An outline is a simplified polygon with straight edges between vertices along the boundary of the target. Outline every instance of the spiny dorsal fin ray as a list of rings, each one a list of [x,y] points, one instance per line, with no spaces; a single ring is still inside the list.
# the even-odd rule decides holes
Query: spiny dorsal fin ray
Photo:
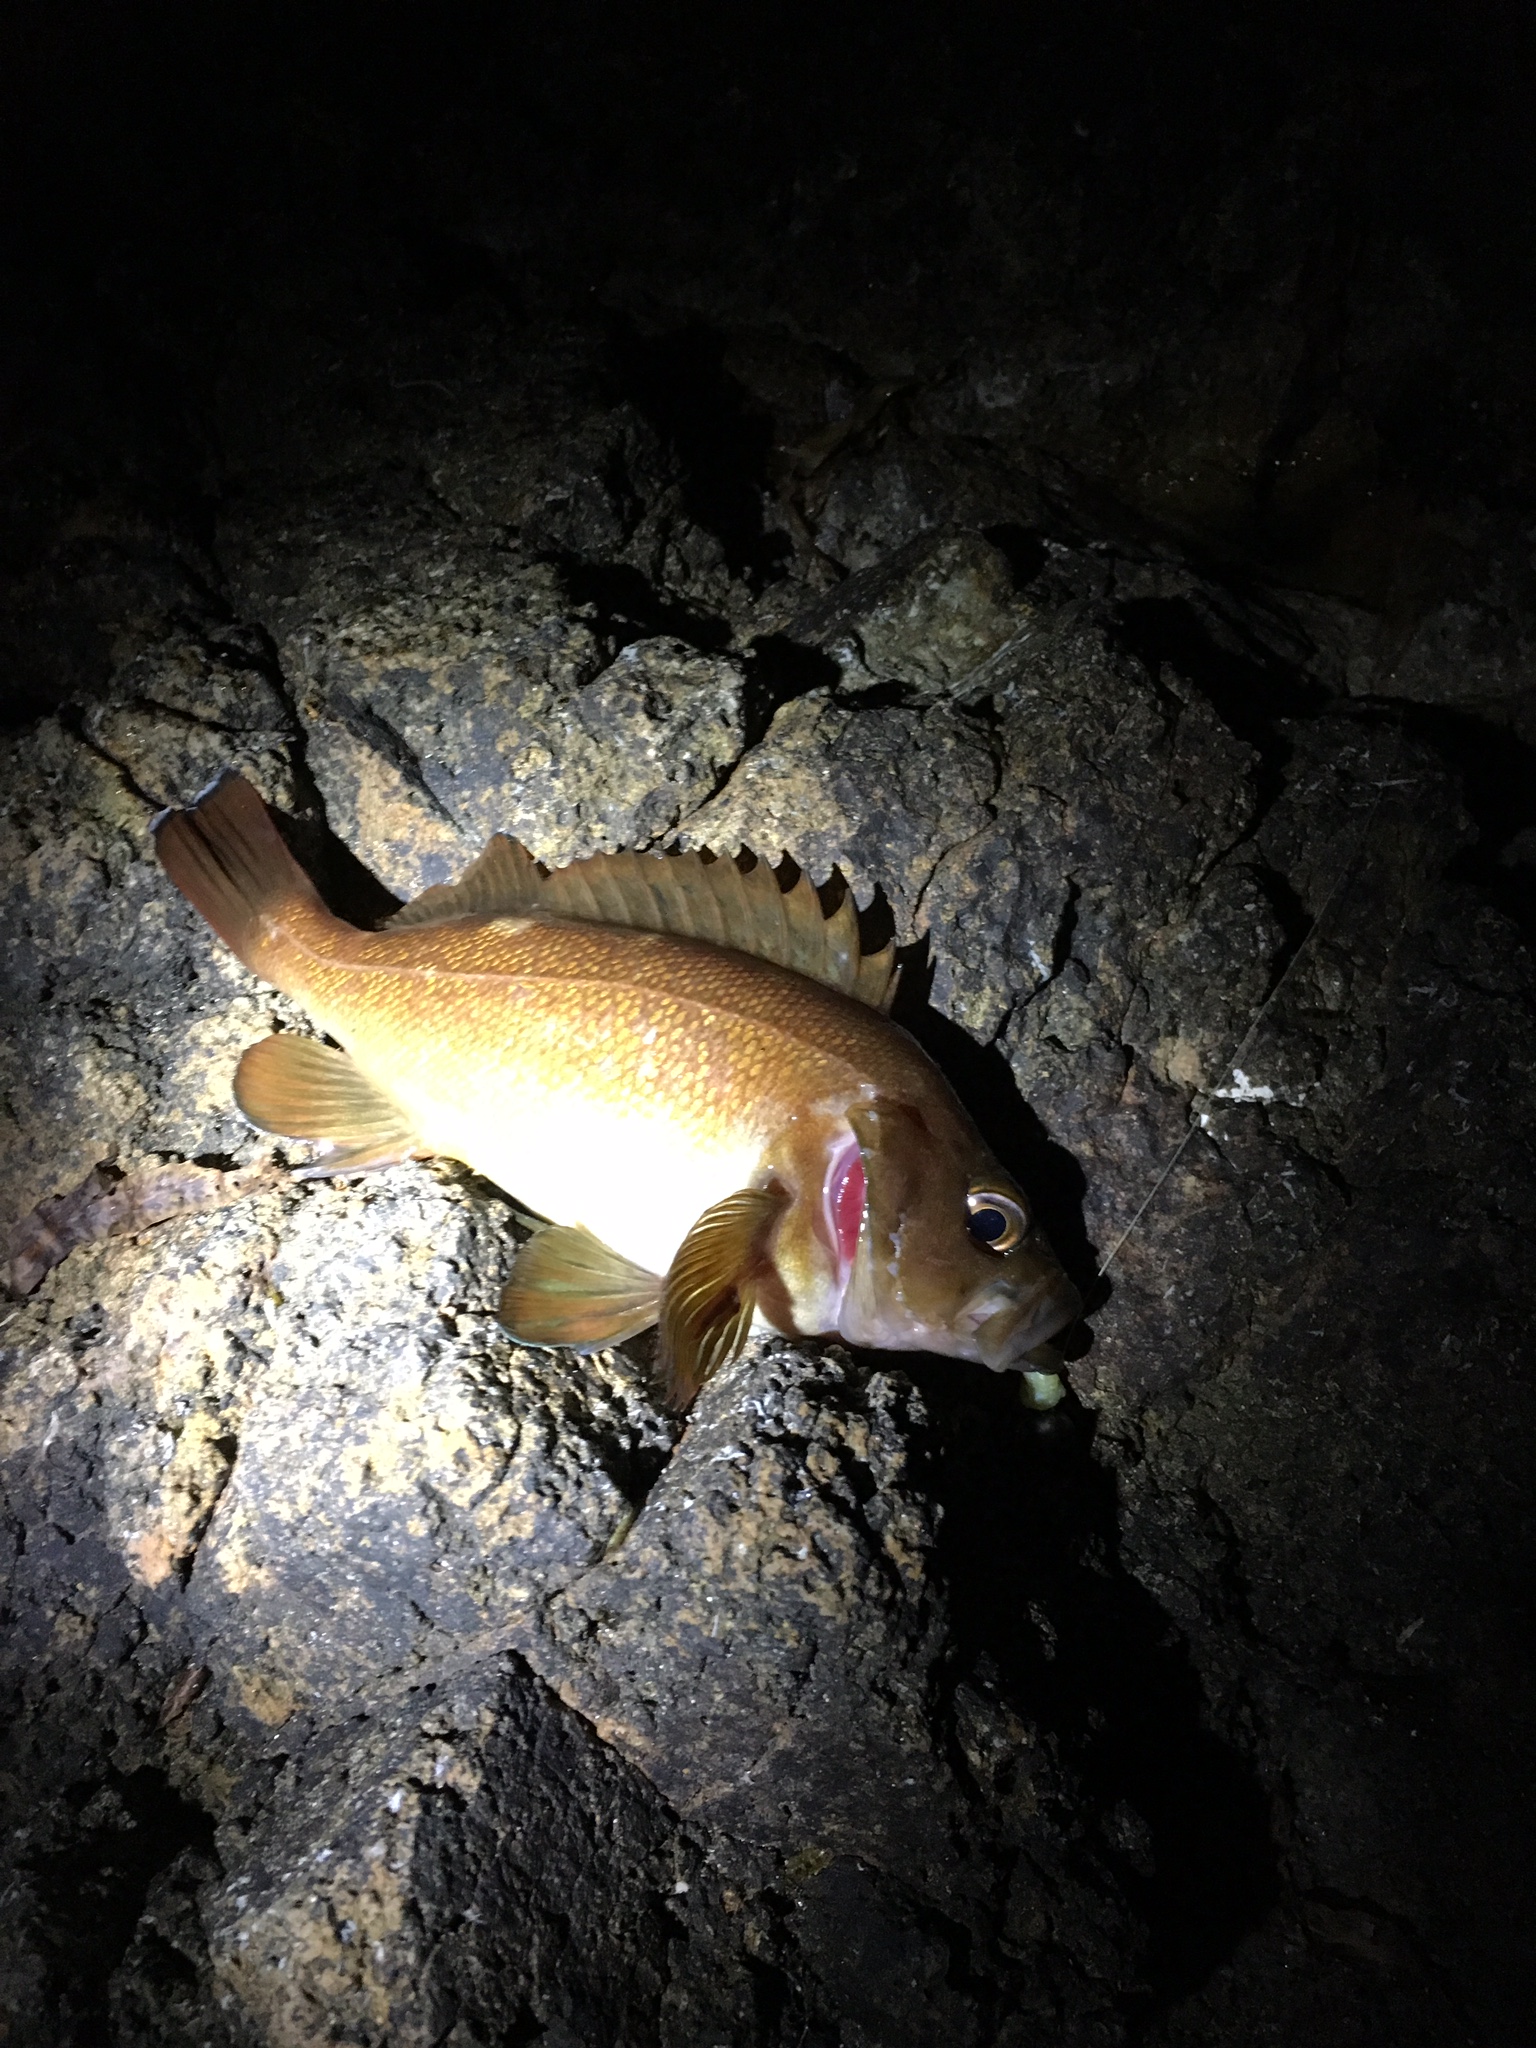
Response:
[[[860,950],[857,913],[849,891],[829,917],[803,872],[787,891],[765,860],[743,869],[735,860],[689,852],[663,856],[631,852],[592,856],[546,874],[521,844],[498,833],[456,884],[434,885],[387,920],[389,929],[473,917],[507,917],[533,913],[696,938],[744,952],[804,974],[884,1012],[889,1009],[897,978],[893,945],[866,956]]]
[[[496,833],[456,883],[433,885],[386,919],[387,928],[431,924],[460,918],[509,916],[525,912],[540,902],[539,889],[544,878],[535,859],[518,841]]]

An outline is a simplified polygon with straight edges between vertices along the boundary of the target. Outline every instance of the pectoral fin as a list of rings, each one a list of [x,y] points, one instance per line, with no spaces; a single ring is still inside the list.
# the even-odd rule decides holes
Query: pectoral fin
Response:
[[[301,1171],[303,1178],[392,1164],[421,1153],[420,1142],[399,1108],[361,1073],[348,1055],[317,1040],[284,1033],[259,1042],[244,1053],[235,1076],[234,1093],[239,1109],[256,1128],[286,1137],[327,1141],[332,1149]]]
[[[562,1345],[586,1350],[619,1341],[650,1326],[657,1319],[662,1283],[658,1276],[627,1261],[581,1226],[552,1226],[540,1231],[519,1253],[500,1301],[499,1318],[512,1337],[534,1345]]]
[[[674,1258],[664,1284],[661,1301],[659,1362],[664,1376],[668,1404],[679,1411],[686,1410],[705,1381],[742,1349],[756,1307],[758,1283],[766,1264],[769,1238],[789,1198],[780,1188],[741,1190],[706,1211],[692,1227]]]

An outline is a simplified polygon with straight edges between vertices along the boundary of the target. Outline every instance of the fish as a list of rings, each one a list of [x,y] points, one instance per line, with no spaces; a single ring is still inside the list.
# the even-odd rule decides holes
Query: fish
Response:
[[[247,970],[298,1001],[321,1036],[283,1030],[250,1046],[236,1068],[234,1100],[257,1130],[327,1146],[305,1172],[341,1174],[438,1154],[465,1163],[546,1223],[513,1258],[499,1319],[516,1342],[592,1352],[655,1326],[664,1399],[680,1413],[758,1328],[884,1350],[921,1350],[1040,1378],[1050,1341],[1078,1318],[1082,1304],[1017,1182],[1001,1167],[935,1062],[887,1014],[897,978],[894,948],[864,954],[851,894],[829,914],[803,874],[787,889],[768,862],[691,852],[599,854],[547,872],[519,842],[496,834],[456,883],[431,886],[373,931],[329,911],[252,783],[231,770],[192,804],[153,821],[154,845],[167,876]]]

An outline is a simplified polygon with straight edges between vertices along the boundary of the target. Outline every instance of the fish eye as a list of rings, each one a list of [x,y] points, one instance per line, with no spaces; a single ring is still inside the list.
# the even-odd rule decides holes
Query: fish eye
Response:
[[[1023,1239],[1029,1227],[1028,1217],[1022,1205],[1011,1197],[992,1190],[972,1189],[968,1195],[967,1229],[974,1241],[992,1251],[1002,1253],[1009,1251]]]

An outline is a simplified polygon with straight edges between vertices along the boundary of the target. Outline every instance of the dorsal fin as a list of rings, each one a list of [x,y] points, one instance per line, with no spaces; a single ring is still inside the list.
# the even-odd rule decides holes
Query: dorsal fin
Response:
[[[548,873],[518,841],[494,835],[457,883],[432,886],[386,921],[388,928],[535,913],[696,938],[763,958],[824,983],[883,1012],[889,1009],[897,981],[893,943],[868,956],[861,953],[857,915],[850,891],[830,915],[824,914],[817,892],[802,872],[788,890],[763,859],[744,869],[734,860],[690,852],[668,855],[628,852],[594,855]]]
[[[518,842],[502,834],[494,835],[456,883],[432,885],[385,920],[386,928],[442,922],[460,918],[508,916],[525,912],[537,903],[542,874],[532,855]]]

